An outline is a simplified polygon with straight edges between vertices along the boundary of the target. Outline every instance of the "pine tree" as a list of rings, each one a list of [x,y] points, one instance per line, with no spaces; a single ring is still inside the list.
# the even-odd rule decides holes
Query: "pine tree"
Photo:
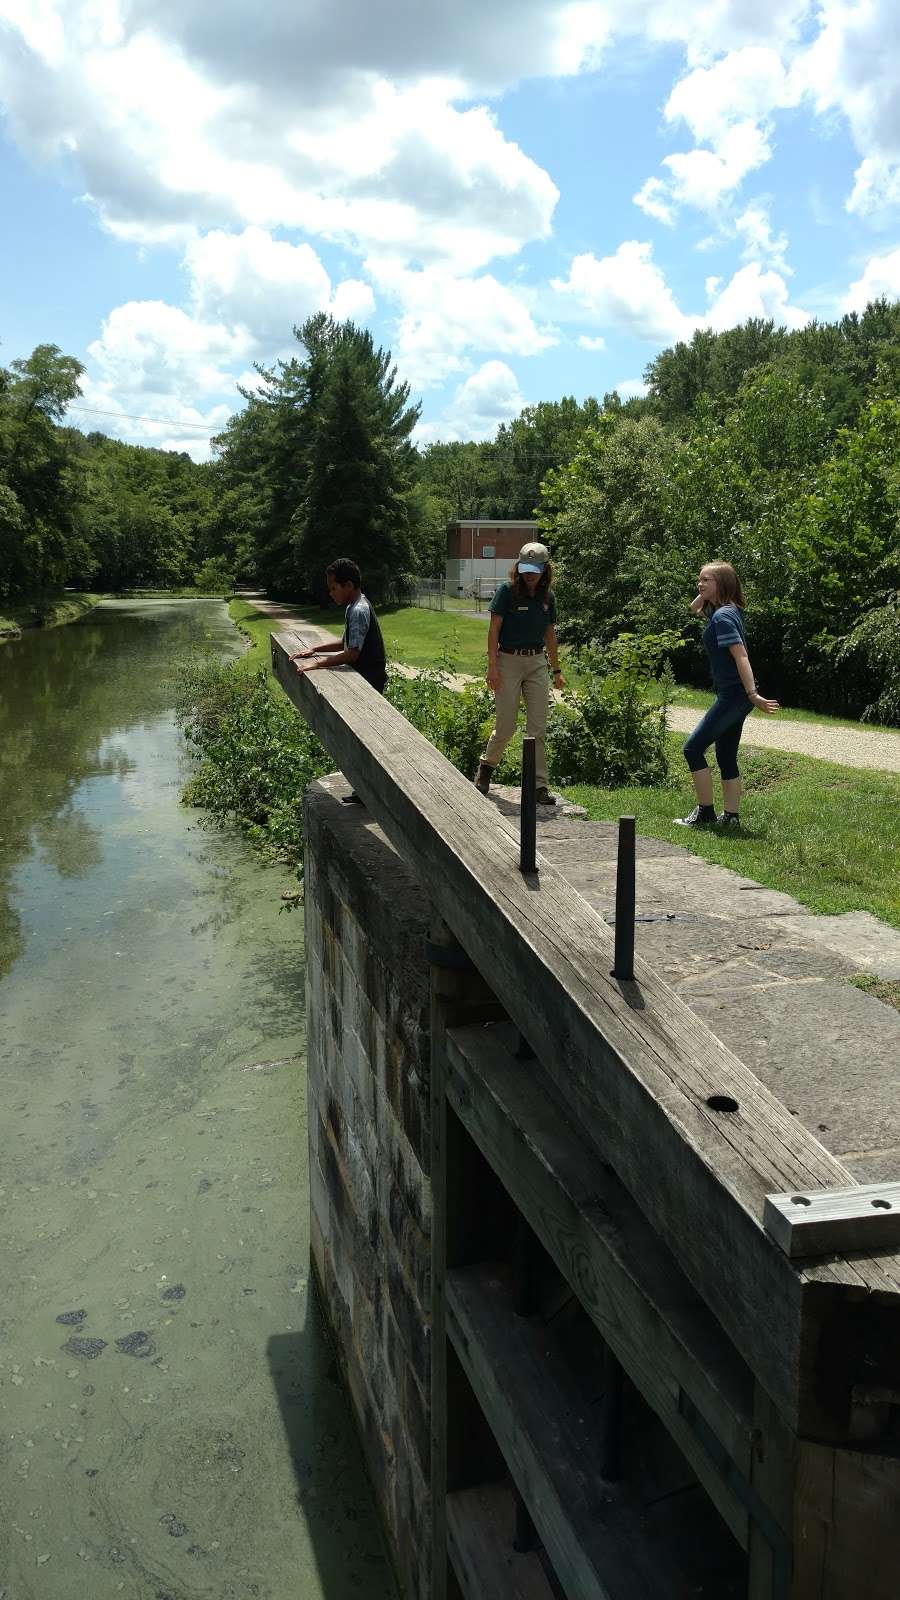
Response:
[[[371,334],[348,322],[337,326],[330,318],[317,317],[297,332],[310,353],[311,382],[308,395],[308,444],[304,490],[294,515],[296,580],[302,592],[321,597],[324,593],[324,568],[333,557],[346,555],[359,563],[367,591],[376,599],[387,597],[415,565],[414,536],[419,499],[415,489],[415,455],[408,439],[419,415],[419,406],[409,406],[409,385],[397,383],[389,352],[375,348]]]

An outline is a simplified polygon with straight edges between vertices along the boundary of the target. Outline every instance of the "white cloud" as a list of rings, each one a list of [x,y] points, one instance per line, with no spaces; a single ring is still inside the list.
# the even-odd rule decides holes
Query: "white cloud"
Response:
[[[452,374],[465,370],[467,349],[492,349],[503,354],[536,355],[556,342],[556,333],[548,327],[538,327],[522,294],[500,283],[492,274],[461,278],[447,268],[436,266],[413,272],[396,259],[372,257],[364,265],[382,294],[397,301],[402,309],[391,348],[402,375],[416,387],[436,385]]]
[[[666,343],[688,337],[697,321],[680,312],[660,268],[652,261],[652,245],[632,240],[621,243],[615,254],[598,259],[592,252],[573,257],[567,280],[554,279],[551,286],[559,293],[573,296],[588,313],[599,322],[656,343]]]
[[[183,260],[190,279],[190,295],[195,317],[203,323],[214,319],[249,330],[260,353],[270,356],[292,344],[292,328],[318,310],[329,311],[339,320],[349,317],[363,321],[374,312],[375,302],[370,286],[350,278],[333,289],[328,273],[316,252],[306,243],[296,245],[274,239],[263,229],[251,227],[238,234],[215,230],[190,240]]]
[[[579,347],[588,351],[597,352],[604,350],[606,346],[606,341],[603,336],[593,336],[581,335],[577,340]]]
[[[735,230],[743,245],[742,253],[745,260],[765,261],[782,274],[791,275],[792,269],[787,265],[786,258],[788,239],[785,233],[773,234],[771,220],[767,208],[763,202],[757,201],[748,206],[734,221]]]
[[[637,397],[643,397],[649,392],[647,384],[640,378],[627,378],[618,381],[613,387],[623,401]]]
[[[900,161],[893,161],[881,155],[865,157],[854,174],[854,185],[846,204],[847,211],[866,217],[889,212],[900,205]]]
[[[897,62],[900,57],[900,9],[895,0],[832,0],[822,11],[822,26],[817,37],[795,66],[796,84],[810,97],[821,116],[840,112],[847,120],[861,159],[847,209],[864,216],[879,213],[900,201],[900,96],[897,92]]]
[[[484,440],[493,437],[501,423],[510,421],[520,414],[526,402],[520,391],[515,373],[507,364],[496,359],[485,363],[458,387],[452,401],[445,409],[440,420],[434,423],[420,425],[416,432],[417,443],[423,445],[439,440]]]
[[[763,270],[758,262],[752,262],[737,271],[721,291],[716,294],[704,320],[705,325],[719,331],[739,325],[750,318],[771,319],[778,325],[791,329],[802,327],[810,320],[810,312],[790,304],[788,288],[783,277],[774,270]]]
[[[860,277],[850,285],[841,307],[842,311],[862,311],[868,302],[883,296],[889,299],[900,298],[900,246],[887,253],[871,257]]]
[[[778,53],[770,48],[748,47],[725,55],[710,67],[698,68],[681,78],[670,93],[664,113],[668,123],[684,121],[696,139],[719,143],[736,123],[747,122],[756,124],[769,117],[776,108],[793,104],[797,92],[791,87],[789,77]]]
[[[567,280],[554,280],[552,286],[558,293],[574,296],[587,314],[608,328],[628,332],[659,345],[689,339],[696,328],[709,327],[718,330],[736,325],[752,317],[771,318],[778,324],[791,328],[805,325],[810,313],[790,304],[788,288],[783,277],[774,270],[764,270],[757,260],[739,269],[723,287],[719,277],[707,277],[705,286],[710,303],[706,314],[686,314],[679,307],[661,269],[652,261],[652,245],[631,240],[620,245],[615,254],[601,259],[589,254],[573,258]]]
[[[88,347],[88,369],[82,384],[82,405],[102,413],[102,430],[163,449],[186,449],[199,460],[208,455],[208,437],[221,429],[236,406],[234,371],[247,362],[251,340],[245,331],[199,320],[162,301],[132,301],[115,308],[105,320],[100,337]],[[90,411],[72,411],[79,425],[92,427]]]
[[[410,260],[464,260],[469,270],[548,235],[558,193],[549,175],[501,132],[489,108],[453,103],[468,91],[458,73],[448,73],[452,50],[441,60],[440,75],[424,73],[425,59],[441,59],[433,35],[449,32],[434,8],[372,13],[350,4],[262,7],[249,22],[244,3],[223,3],[211,27],[207,5],[94,5],[87,0],[46,0],[58,21],[53,51],[14,25],[0,40],[0,94],[19,142],[42,156],[63,153],[81,167],[87,192],[109,230],[130,241],[172,242],[199,228],[300,228],[363,251],[392,249]],[[552,56],[564,25],[556,7],[545,5],[542,39],[524,41],[521,24],[516,29],[522,63],[532,69],[542,42]],[[500,23],[482,7],[482,24],[476,30],[491,61],[500,41]],[[477,55],[456,16],[452,28],[460,57]],[[378,70],[392,35],[397,59]],[[423,70],[414,70],[417,37]],[[117,29],[107,26],[110,12],[120,17]],[[524,9],[542,12],[536,0]]]

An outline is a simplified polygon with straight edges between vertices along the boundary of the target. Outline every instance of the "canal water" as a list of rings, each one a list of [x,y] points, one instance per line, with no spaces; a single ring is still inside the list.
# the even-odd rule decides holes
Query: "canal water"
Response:
[[[201,641],[224,656],[240,648],[224,607],[216,602],[106,602],[78,624],[28,635],[0,650],[0,1597],[4,1600],[345,1600],[389,1600],[395,1593],[356,1437],[309,1279],[301,915],[279,913],[285,874],[261,866],[234,835],[208,831],[179,800],[187,760],[171,711],[173,665]]]

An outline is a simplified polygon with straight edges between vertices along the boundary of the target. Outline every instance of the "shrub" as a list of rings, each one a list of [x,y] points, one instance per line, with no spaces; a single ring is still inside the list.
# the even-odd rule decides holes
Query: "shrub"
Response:
[[[223,556],[214,556],[206,559],[193,575],[193,585],[199,591],[210,594],[219,594],[226,596],[232,592],[234,585],[234,577],[229,561]]]
[[[875,695],[862,712],[863,720],[900,726],[900,591],[891,596],[885,604],[869,611],[849,634],[838,644],[833,657],[844,673],[862,674],[868,693]]]
[[[267,856],[301,867],[303,839],[302,803],[304,793],[311,780],[334,769],[333,760],[288,700],[274,691],[266,667],[249,676],[208,658],[197,658],[180,668],[177,681],[176,714],[186,738],[202,762],[183,793],[185,802],[204,808],[215,821],[233,823]]]
[[[666,709],[674,682],[668,656],[684,642],[676,632],[637,636],[624,633],[604,652],[594,644],[579,651],[576,659],[583,688],[564,691],[562,702],[552,708],[548,725],[548,759],[555,781],[562,785],[586,783],[604,787],[662,784],[668,780]],[[661,685],[661,697],[651,704],[646,697],[652,681]]]
[[[493,697],[484,682],[469,682],[459,691],[449,686],[455,667],[453,658],[445,655],[440,666],[425,668],[409,678],[391,666],[385,693],[388,700],[463,773],[471,777],[482,753],[493,717]]]

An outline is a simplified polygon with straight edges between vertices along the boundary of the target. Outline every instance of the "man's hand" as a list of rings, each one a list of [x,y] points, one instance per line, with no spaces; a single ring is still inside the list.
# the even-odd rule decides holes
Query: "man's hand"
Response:
[[[306,647],[291,654],[288,659],[290,664],[301,658],[308,657],[315,654],[315,649],[312,647]]]
[[[761,710],[767,714],[775,714],[781,708],[778,700],[765,698],[757,693],[752,698],[752,702],[755,708]]]
[[[301,661],[296,655],[290,658],[295,664],[295,671],[301,675],[311,670],[317,669],[321,663],[314,655],[310,655],[309,658]],[[302,656],[306,656],[308,652],[302,652]]]
[[[496,663],[489,664],[486,675],[487,686],[496,694],[499,690],[501,685],[501,678],[498,665]]]

